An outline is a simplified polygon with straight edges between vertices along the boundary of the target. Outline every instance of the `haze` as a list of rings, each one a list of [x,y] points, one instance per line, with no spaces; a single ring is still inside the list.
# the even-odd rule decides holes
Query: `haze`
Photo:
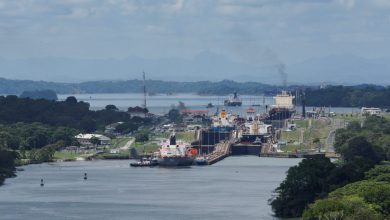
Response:
[[[217,80],[228,79],[240,81],[257,81],[266,83],[281,84],[282,80],[275,66],[285,65],[289,83],[321,83],[325,82],[349,84],[367,83],[390,84],[389,74],[390,4],[388,0],[205,0],[145,0],[141,1],[113,0],[102,1],[84,0],[64,0],[60,1],[42,0],[0,0],[0,76],[13,79],[25,79],[67,82],[76,82],[90,80],[119,80],[140,78],[142,71],[147,72],[147,78],[183,81]]]

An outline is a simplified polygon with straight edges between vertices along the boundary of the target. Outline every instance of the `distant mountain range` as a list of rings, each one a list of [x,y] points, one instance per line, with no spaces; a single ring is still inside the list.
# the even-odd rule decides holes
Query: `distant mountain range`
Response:
[[[147,59],[136,57],[131,57],[124,59],[85,59],[63,58],[47,58],[19,59],[15,60],[0,58],[0,77],[12,79],[19,79],[40,80],[62,82],[101,81],[115,81],[141,78],[142,71],[146,71],[148,79],[168,81],[194,82],[202,80],[219,81],[226,79],[242,82],[258,82],[266,84],[281,85],[283,80],[273,65],[266,66],[245,64],[233,61],[224,56],[210,52],[203,52],[191,59],[174,58],[154,59]],[[368,59],[351,55],[333,55],[325,57],[314,58],[298,63],[285,66],[289,84],[313,84],[327,83],[348,85],[366,83],[390,85],[390,62],[385,59]],[[67,83],[62,85],[66,87]]]

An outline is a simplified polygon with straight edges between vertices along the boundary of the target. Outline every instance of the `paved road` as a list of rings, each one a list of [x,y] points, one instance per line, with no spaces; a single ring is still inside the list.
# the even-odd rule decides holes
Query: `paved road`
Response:
[[[344,120],[340,119],[332,119],[332,129],[330,131],[326,140],[326,151],[329,152],[333,153],[335,152],[334,145],[336,130],[344,127]]]

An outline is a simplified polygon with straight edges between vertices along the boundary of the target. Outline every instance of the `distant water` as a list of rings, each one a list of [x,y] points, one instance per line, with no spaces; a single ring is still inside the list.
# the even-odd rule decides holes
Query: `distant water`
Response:
[[[223,107],[223,102],[230,97],[228,96],[211,96],[213,95],[202,96],[194,94],[175,94],[171,95],[161,94],[157,94],[154,96],[147,96],[147,105],[150,111],[155,114],[166,114],[173,106],[178,105],[179,101],[183,102],[188,108],[197,109],[205,109],[209,110],[209,114],[214,114],[217,110],[217,106]],[[64,94],[58,95],[60,100],[64,100],[69,96],[75,96],[80,101],[84,101],[90,103],[91,109],[96,110],[104,108],[107,104],[112,104],[118,107],[119,109],[124,110],[131,106],[141,106],[143,103],[143,94],[137,93],[121,93],[119,94]],[[249,107],[255,108],[258,113],[265,112],[265,106],[274,104],[273,97],[254,96],[244,95],[240,97],[243,99],[243,107],[224,107],[226,109],[231,112],[243,115]],[[360,110],[356,108],[330,108],[330,111],[341,113],[359,112]],[[212,103],[216,107],[207,109],[206,107],[208,103]],[[313,107],[307,107],[307,110],[311,110]],[[300,112],[300,107],[297,107],[297,111]],[[325,110],[329,111],[329,107]]]
[[[182,220],[210,219],[217,220],[238,219],[242,220],[265,219],[273,219],[271,209],[267,202],[273,191],[285,177],[288,168],[299,163],[300,159],[261,158],[253,156],[243,156],[241,157],[231,157],[211,166],[184,168],[178,169],[156,168],[137,168],[129,167],[130,160],[120,161],[102,161],[70,162],[47,164],[31,165],[24,167],[25,171],[19,172],[17,178],[7,179],[5,185],[0,188],[0,219],[28,219],[32,220],[53,219],[118,219]],[[45,180],[45,187],[39,187],[41,177]],[[88,180],[84,182],[83,177],[84,172],[88,172]]]

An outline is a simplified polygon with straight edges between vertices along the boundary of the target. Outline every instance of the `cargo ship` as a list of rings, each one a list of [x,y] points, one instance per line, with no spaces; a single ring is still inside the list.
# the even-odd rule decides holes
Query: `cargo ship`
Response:
[[[271,138],[272,130],[272,125],[266,124],[264,124],[258,121],[251,121],[253,122],[248,122],[244,124],[245,128],[243,129],[243,133],[241,134],[240,143],[242,144],[257,145],[261,145],[264,143],[269,142],[267,141]]]
[[[169,139],[163,142],[159,150],[157,158],[159,167],[160,166],[189,166],[193,164],[194,160],[198,153],[197,149],[191,147],[188,143],[181,141],[176,141],[176,137],[175,134],[172,134]]]
[[[233,96],[228,99],[224,101],[224,105],[227,106],[241,106],[242,104],[242,102],[241,97],[240,99],[237,93],[238,92],[234,92]]]
[[[295,111],[293,102],[294,96],[290,95],[287,91],[282,91],[282,93],[275,96],[274,98],[275,104],[271,106],[268,112],[268,120],[283,120],[291,118]]]

